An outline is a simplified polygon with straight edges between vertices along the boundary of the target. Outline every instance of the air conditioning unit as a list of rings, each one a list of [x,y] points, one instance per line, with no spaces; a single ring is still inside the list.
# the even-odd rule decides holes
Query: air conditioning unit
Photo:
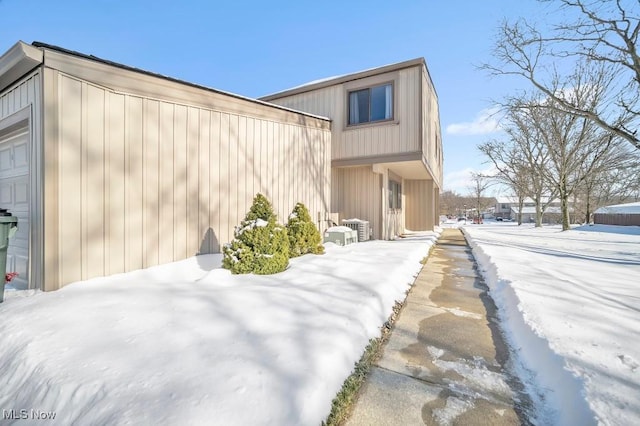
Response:
[[[370,226],[368,221],[361,220],[356,218],[352,219],[346,219],[342,220],[342,225],[350,228],[357,231],[358,239],[359,242],[366,241],[370,239]]]
[[[331,242],[341,246],[352,244],[358,242],[358,236],[356,231],[348,227],[340,226],[328,228],[324,233],[324,243]]]

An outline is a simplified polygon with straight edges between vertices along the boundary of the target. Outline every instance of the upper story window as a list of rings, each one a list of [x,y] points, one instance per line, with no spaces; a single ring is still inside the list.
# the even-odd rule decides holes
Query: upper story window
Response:
[[[349,92],[349,125],[359,124],[393,119],[393,84],[386,84]]]

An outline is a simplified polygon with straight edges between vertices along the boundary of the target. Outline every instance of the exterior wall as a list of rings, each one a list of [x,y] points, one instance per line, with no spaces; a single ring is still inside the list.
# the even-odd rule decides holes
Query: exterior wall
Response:
[[[42,143],[42,117],[41,113],[42,97],[42,88],[41,71],[38,69],[24,77],[16,83],[0,93],[0,122],[12,121],[14,117],[20,120],[18,125],[28,130],[29,146],[27,155],[29,165],[28,190],[28,206],[26,215],[17,214],[19,222],[16,239],[23,239],[28,242],[28,254],[26,259],[16,260],[16,270],[19,274],[19,280],[24,280],[24,286],[31,288],[39,288],[42,282],[41,267],[42,258],[41,245],[42,240],[41,191],[41,183],[42,175],[40,171],[42,163],[41,149]],[[10,243],[9,252],[9,258],[13,255]]]
[[[610,213],[594,213],[594,224],[618,225],[623,226],[640,226],[640,214],[632,214]]]
[[[373,76],[269,101],[290,108],[332,118],[332,160],[340,160],[356,158],[382,156],[419,152],[421,148],[420,137],[420,111],[418,107],[420,103],[420,73],[422,67],[416,66]],[[392,81],[394,88],[394,119],[390,121],[352,126],[347,126],[347,92]]]
[[[383,189],[381,182],[381,175],[373,172],[371,166],[362,167],[332,168],[332,203],[333,211],[339,213],[340,224],[343,219],[357,218],[369,221],[373,231],[373,238],[382,238],[382,227],[381,208]]]
[[[437,188],[434,189],[433,181],[427,180],[405,180],[406,208],[406,228],[413,231],[419,231],[432,230],[434,225],[437,225],[436,221],[435,212],[438,212],[436,204],[439,197],[438,196]]]
[[[382,169],[382,176],[384,189],[383,193],[382,214],[383,225],[382,236],[383,239],[392,239],[399,235],[403,234],[406,228],[405,225],[405,214],[407,206],[407,198],[405,185],[407,181],[384,166]],[[401,209],[393,209],[389,208],[389,180],[392,179],[401,184]]]
[[[379,204],[369,207],[382,217],[375,237],[388,239],[405,231],[405,223],[414,225],[415,230],[432,230],[437,223],[437,204],[443,177],[443,155],[437,95],[424,64],[421,60],[386,68],[379,73],[375,70],[351,76],[337,78],[335,83],[325,82],[310,85],[309,89],[304,88],[265,97],[267,101],[290,108],[330,117],[332,121],[332,158],[334,169],[339,167],[373,165],[373,171],[381,176],[382,193]],[[352,126],[348,126],[348,95],[350,91],[381,84],[392,82],[394,86],[394,118],[390,121]],[[387,190],[390,168],[397,174],[396,180],[403,182],[403,209],[392,211],[388,209]],[[341,189],[342,180],[334,177],[356,172],[339,172],[334,170],[332,191],[336,192],[342,190],[356,197],[362,197],[348,188]],[[343,212],[344,205],[333,197],[332,210]],[[356,211],[362,211],[359,217],[366,214],[360,207],[371,203],[371,198],[364,198]],[[404,183],[418,181],[407,188]],[[428,193],[420,193],[424,188]]]
[[[410,202],[405,188],[408,181],[396,175],[387,168],[383,168],[376,166],[360,166],[354,167],[332,168],[332,209],[339,214],[339,220],[356,218],[369,221],[373,232],[373,238],[380,239],[390,239],[403,233],[405,229],[405,215]],[[388,186],[390,177],[402,184],[402,209],[389,209]]]
[[[443,178],[443,154],[441,133],[439,116],[438,99],[435,90],[426,70],[422,66],[421,70],[422,90],[421,104],[422,112],[422,151],[424,154],[433,179],[435,181],[438,188],[442,188]]]
[[[47,122],[46,207],[47,233],[46,237],[47,289],[54,289],[75,281],[148,267],[185,258],[200,253],[219,252],[221,246],[233,239],[233,228],[242,220],[256,193],[261,192],[271,200],[282,223],[297,201],[305,202],[313,218],[329,211],[331,142],[328,122],[227,96],[201,93],[197,89],[173,87],[167,89],[170,98],[189,97],[189,91],[195,90],[193,103],[164,99],[134,92],[126,93],[47,67],[45,77]],[[120,87],[128,83],[130,72],[112,67],[108,70]],[[105,70],[94,70],[97,81],[103,79]],[[231,112],[240,110],[244,102],[246,114]],[[89,77],[87,68],[80,68],[84,77]],[[209,101],[216,106],[202,106]],[[151,77],[143,76],[143,84]]]

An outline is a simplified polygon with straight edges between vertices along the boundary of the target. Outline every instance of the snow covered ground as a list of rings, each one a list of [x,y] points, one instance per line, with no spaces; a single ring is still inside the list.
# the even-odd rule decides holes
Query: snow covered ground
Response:
[[[379,336],[379,328],[391,313],[395,301],[403,299],[437,235],[423,234],[394,241],[373,241],[341,247],[327,243],[325,256],[308,255],[292,260],[289,269],[273,276],[233,275],[220,267],[221,255],[208,255],[134,272],[72,284],[59,291],[47,293],[8,291],[0,308],[0,408],[5,416],[32,418],[34,413],[55,412],[56,424],[132,424],[317,425],[328,416],[331,402],[371,338]]]
[[[576,425],[600,424],[611,425],[640,425],[640,227],[584,226],[562,233],[559,227],[551,226],[536,229],[529,225],[486,223],[482,225],[470,225],[463,228],[500,312],[507,339],[515,350],[517,363],[514,367],[528,387],[539,410],[537,424]]]

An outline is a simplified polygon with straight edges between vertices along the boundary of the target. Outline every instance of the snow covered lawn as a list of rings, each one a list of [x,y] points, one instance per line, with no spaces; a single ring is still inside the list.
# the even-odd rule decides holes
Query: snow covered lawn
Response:
[[[534,393],[534,400],[540,408],[538,423],[543,424],[580,425],[596,424],[617,425],[640,424],[640,228],[597,225],[580,227],[563,233],[555,226],[536,229],[529,225],[503,224],[463,227],[496,304],[501,312],[501,319],[508,339],[517,352],[519,374]]]
[[[429,233],[394,241],[374,241],[339,247],[328,243],[325,256],[308,255],[292,260],[289,269],[273,276],[233,275],[220,267],[221,255],[207,255],[144,270],[72,284],[59,291],[26,295],[22,292],[7,292],[0,308],[0,408],[19,417],[22,410],[55,411],[56,424],[124,424],[317,425],[328,416],[331,402],[371,338],[377,337],[396,300],[403,299],[436,236]]]

